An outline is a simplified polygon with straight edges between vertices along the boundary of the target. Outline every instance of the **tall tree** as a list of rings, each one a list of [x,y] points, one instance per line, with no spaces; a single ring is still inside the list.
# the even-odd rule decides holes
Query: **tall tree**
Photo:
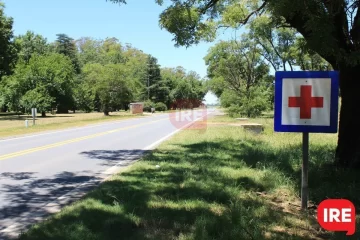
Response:
[[[178,80],[183,79],[181,78],[185,76],[185,71],[183,75],[179,77],[179,76],[178,72],[179,68],[161,68],[161,76],[162,80],[161,83],[161,87],[163,87],[162,91],[167,93],[166,94],[166,99],[160,100],[158,101],[166,104],[167,108],[171,108],[171,104],[175,101],[174,91],[173,91],[176,87]]]
[[[68,57],[71,61],[76,74],[79,74],[81,71],[80,63],[79,63],[77,51],[76,47],[75,42],[72,38],[65,34],[57,34],[57,39],[55,43],[55,51]],[[74,103],[72,102],[67,102],[68,98],[64,99],[63,99],[57,107],[57,113],[68,113],[69,109],[74,108]]]
[[[36,54],[38,55],[42,55],[48,52],[49,52],[49,46],[46,39],[42,36],[31,31],[27,31],[24,35],[17,36],[15,39],[15,43],[17,47],[19,60],[23,61],[28,64],[32,55]]]
[[[123,50],[124,65],[129,79],[132,83],[133,101],[144,101],[147,97],[147,88],[148,68],[148,55],[140,50],[133,47],[127,45]],[[127,109],[127,105],[124,105],[125,109]]]
[[[122,53],[123,51],[122,47],[118,39],[116,38],[106,38],[102,43],[102,48],[101,48],[104,59],[104,64],[117,64],[124,63],[125,60]]]
[[[205,62],[208,66],[208,78],[222,78],[227,86],[234,91],[242,92],[242,89],[249,90],[251,86],[259,85],[259,82],[262,81],[264,76],[268,74],[269,70],[268,66],[262,59],[260,54],[261,50],[257,46],[255,42],[250,40],[245,35],[241,41],[223,41],[210,48],[208,55],[205,58]]]
[[[334,69],[340,71],[340,81],[341,103],[338,143],[336,154],[336,162],[342,166],[360,167],[360,127],[356,117],[360,115],[358,104],[360,97],[360,83],[359,79],[360,71],[360,0],[338,0],[334,1],[322,0],[305,0],[301,1],[287,0],[240,0],[236,1],[204,0],[195,1],[191,0],[174,0],[170,6],[160,15],[160,25],[173,34],[177,45],[189,46],[203,40],[210,41],[215,39],[218,23],[227,25],[230,19],[233,26],[237,27],[251,22],[256,16],[266,13],[270,14],[272,18],[276,23],[296,29],[304,38],[310,48],[331,64]],[[110,0],[113,2],[124,3],[124,0]],[[157,3],[162,4],[162,0],[156,0]]]
[[[21,108],[28,110],[35,107],[42,112],[42,116],[46,116],[46,111],[65,103],[72,102],[72,95],[74,72],[70,59],[62,54],[52,53],[52,54],[40,56],[38,55],[31,56],[29,63],[19,62],[13,75],[6,77],[1,87],[6,90],[6,103],[15,111]]]
[[[13,20],[11,17],[7,17],[4,13],[4,9],[5,7],[4,3],[0,1],[0,79],[4,76],[10,74],[15,66],[16,62],[17,55],[16,54],[16,50],[13,39],[13,30],[12,28],[13,24]]]
[[[87,37],[83,37],[75,41],[75,45],[80,54],[78,54],[80,65],[83,66],[89,63],[99,63],[104,65],[107,64],[119,64],[125,62],[125,58],[123,54],[123,48],[121,44],[118,39],[114,38],[107,38],[104,40],[98,40],[91,38]]]
[[[55,45],[55,49],[57,53],[63,54],[71,59],[74,69],[76,73],[80,73],[81,70],[77,56],[77,51],[76,47],[75,42],[72,38],[65,34],[60,33],[62,34],[57,34],[57,39]]]
[[[250,32],[249,36],[256,41],[256,43],[260,45],[262,49],[261,53],[265,60],[270,63],[275,71],[280,70],[293,70],[294,58],[291,54],[291,48],[294,44],[296,37],[296,30],[289,28],[276,28],[276,24],[272,21],[270,17],[266,15],[260,16],[255,19],[249,24]]]
[[[81,68],[82,67],[87,64],[96,63],[102,63],[102,56],[101,51],[102,41],[98,40],[88,37],[83,37],[75,41],[75,44],[78,51],[78,57]]]
[[[302,37],[297,37],[297,38],[294,45],[292,50],[292,54],[294,57],[297,65],[303,70],[309,70],[328,71],[333,69],[331,65],[324,59],[318,54],[312,50],[308,48],[307,44],[304,38]]]
[[[163,95],[162,90],[165,90],[161,87],[160,89],[161,82],[160,65],[159,67],[158,60],[154,57],[150,55],[149,54],[147,61],[147,71],[145,80],[145,84],[147,93],[147,99],[154,101],[161,101],[163,97],[163,96],[160,95]]]
[[[249,39],[247,35],[243,35],[241,41],[222,41],[210,49],[208,54],[205,58],[205,61],[208,66],[208,77],[213,80],[208,82],[209,87],[219,94],[219,96],[224,107],[232,107],[230,112],[236,112],[249,117],[259,116],[263,111],[268,109],[269,104],[268,101],[269,89],[271,81],[267,77],[269,72],[269,68],[261,56],[261,50],[257,45],[255,41]]]
[[[123,65],[117,64],[112,64],[104,65],[98,64],[89,64],[84,67],[83,71],[85,82],[89,88],[91,88],[93,92],[93,99],[95,102],[97,97],[100,102],[100,106],[105,116],[109,115],[109,112],[116,109],[120,109],[125,103],[129,103],[133,97],[131,89],[132,89],[131,83],[133,83],[127,79],[126,70]]]

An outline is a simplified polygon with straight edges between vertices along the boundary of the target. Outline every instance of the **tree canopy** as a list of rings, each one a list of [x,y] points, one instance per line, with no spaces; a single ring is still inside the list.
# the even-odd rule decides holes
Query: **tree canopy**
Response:
[[[15,65],[16,59],[17,57],[15,44],[13,40],[13,32],[12,28],[13,24],[13,20],[11,17],[7,17],[4,13],[4,9],[5,5],[0,1],[0,57],[0,80],[2,76],[3,76],[11,74],[13,69]]]
[[[359,101],[360,82],[357,78],[360,74],[360,0],[339,0],[335,1],[323,0],[306,0],[302,1],[284,0],[234,0],[230,1],[216,0],[173,0],[160,15],[160,26],[172,34],[176,46],[189,46],[204,41],[212,41],[216,38],[218,30],[222,28],[236,28],[253,25],[259,44],[263,44],[264,54],[273,65],[276,70],[282,64],[284,69],[287,63],[291,66],[293,60],[298,61],[302,69],[309,68],[333,69],[340,71],[340,83],[341,103],[338,146],[336,152],[336,162],[342,166],[353,166],[360,167],[360,127],[356,120],[360,113],[360,108],[356,105]],[[286,49],[286,55],[282,54],[282,49],[290,47],[288,43],[296,41],[291,35],[292,30],[303,37],[304,41],[300,43],[301,48],[291,54]],[[273,31],[262,31],[268,29],[282,28],[277,34],[278,48],[269,48],[269,40],[274,40]],[[307,53],[306,58],[299,55],[300,50]],[[116,3],[127,3],[123,0],[109,0]],[[158,4],[163,5],[163,0],[155,0]],[[324,63],[321,58],[325,59],[329,64]],[[265,16],[266,18],[258,20]]]
[[[95,111],[101,111],[107,116],[111,111],[128,110],[130,102],[142,101],[161,110],[165,110],[171,107],[176,98],[195,98],[201,102],[205,94],[203,80],[197,74],[183,70],[183,75],[178,78],[178,68],[170,69],[163,69],[158,62],[157,58],[140,50],[128,44],[122,44],[117,38],[111,37],[103,39],[96,39],[89,37],[82,37],[76,40],[64,33],[57,34],[55,42],[50,42],[43,36],[30,30],[21,35],[13,36],[12,26],[13,20],[3,14],[4,5],[0,5],[0,54],[1,58],[0,63],[0,105],[3,111],[29,112],[31,108],[36,107],[45,117],[47,112],[55,110],[59,113],[68,113],[69,110],[90,112]]]

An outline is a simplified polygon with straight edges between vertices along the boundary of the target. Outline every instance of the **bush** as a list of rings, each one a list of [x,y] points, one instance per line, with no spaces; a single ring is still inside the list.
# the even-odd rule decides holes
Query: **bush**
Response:
[[[234,91],[227,89],[225,89],[221,95],[220,98],[221,107],[228,108],[232,105],[240,102],[240,94]]]
[[[239,117],[243,114],[241,114],[242,111],[240,106],[235,104],[233,104],[227,108],[226,111],[230,117],[234,118],[235,117]]]
[[[269,99],[269,92],[266,88],[260,87],[251,87],[248,92],[244,92],[238,101],[231,103],[227,110],[230,117],[234,117],[238,116],[242,117],[243,116],[253,118],[261,116],[262,112],[268,110],[271,104],[268,99]]]
[[[154,107],[155,107],[155,105],[152,101],[148,100],[144,102],[143,111],[146,112],[151,112],[151,108]]]
[[[162,103],[163,102],[159,102],[155,104],[155,110],[158,111],[166,111],[167,109],[167,108],[166,104]]]

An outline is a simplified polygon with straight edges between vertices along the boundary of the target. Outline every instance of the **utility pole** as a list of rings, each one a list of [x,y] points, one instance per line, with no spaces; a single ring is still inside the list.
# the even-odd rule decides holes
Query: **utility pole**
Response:
[[[151,66],[151,62],[149,63],[147,63],[148,68],[147,81],[147,85],[148,97],[148,101],[150,98],[150,79],[151,73],[150,75]]]
[[[148,101],[149,99],[150,93],[149,82],[150,74],[148,73],[147,83],[148,95]]]

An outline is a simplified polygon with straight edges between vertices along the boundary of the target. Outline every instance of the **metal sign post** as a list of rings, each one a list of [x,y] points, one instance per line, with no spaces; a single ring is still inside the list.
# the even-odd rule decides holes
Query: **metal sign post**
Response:
[[[309,152],[309,133],[307,132],[303,132],[302,135],[302,152],[303,156],[302,163],[302,172],[301,191],[301,208],[303,209],[307,209],[308,207],[308,172]]]
[[[309,191],[308,190],[309,152],[309,133],[337,133],[338,121],[339,75],[337,71],[278,71],[275,75],[275,104],[274,127],[275,132],[297,132],[302,133],[302,163],[301,186],[301,208],[304,210],[308,208]]]
[[[32,108],[32,115],[33,121],[33,125],[35,125],[35,121],[37,114],[37,109],[36,108]]]

